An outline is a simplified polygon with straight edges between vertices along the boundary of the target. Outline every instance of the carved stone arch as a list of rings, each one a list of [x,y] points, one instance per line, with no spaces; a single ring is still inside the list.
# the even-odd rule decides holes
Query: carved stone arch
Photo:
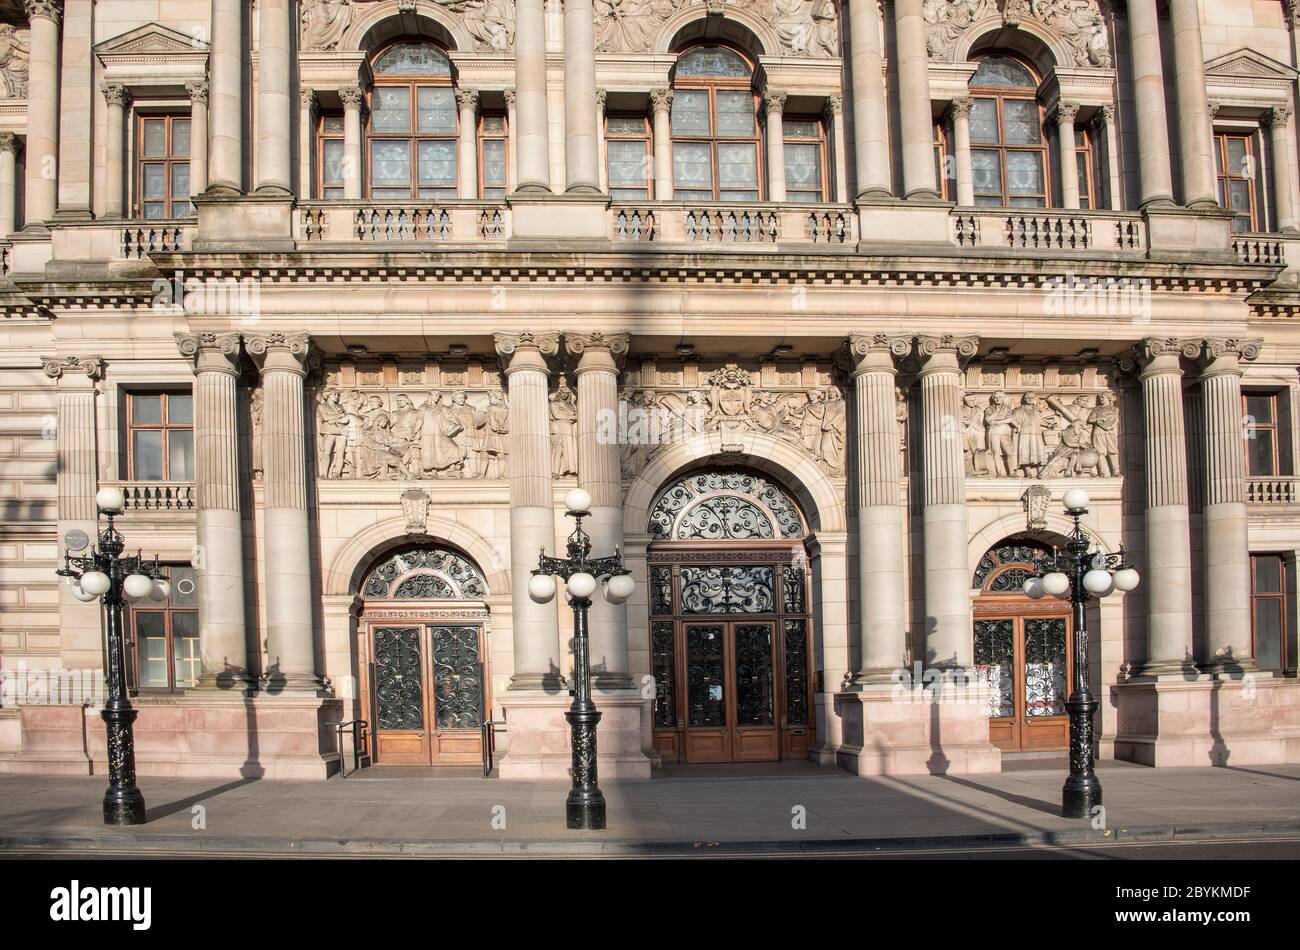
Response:
[[[1058,66],[1073,67],[1075,63],[1073,55],[1064,41],[1045,25],[1029,19],[1022,19],[1015,30],[1006,29],[1000,16],[985,18],[973,24],[958,38],[950,57],[943,57],[944,62],[963,63],[973,61],[985,53],[997,50],[1017,53],[1033,65],[1042,78]]]
[[[339,51],[371,53],[387,42],[402,36],[427,38],[443,46],[449,51],[473,49],[472,38],[461,22],[434,3],[416,2],[414,13],[401,10],[406,4],[397,0],[381,0],[381,2],[353,5],[359,13],[343,34],[338,46]]]
[[[1011,539],[1030,539],[1051,547],[1064,548],[1074,522],[1063,513],[1049,512],[1046,518],[1047,528],[1031,532],[1025,529],[1025,516],[1020,513],[1006,515],[988,524],[972,536],[968,544],[969,568],[972,578],[978,570],[980,563],[986,553]],[[1084,530],[1092,544],[1101,550],[1114,551],[1120,547],[1119,542],[1085,525]]]
[[[724,17],[708,16],[705,4],[689,6],[670,17],[661,24],[654,41],[653,52],[660,54],[673,54],[685,45],[696,42],[725,41],[745,50],[756,62],[759,56],[780,54],[780,40],[771,26],[750,11],[729,6]]]
[[[499,550],[480,535],[461,524],[434,516],[429,516],[425,534],[413,534],[408,531],[406,517],[394,517],[381,521],[350,537],[334,555],[324,575],[323,592],[325,596],[359,595],[363,581],[373,566],[398,548],[421,542],[449,547],[463,554],[482,574],[489,590],[486,599],[509,596],[510,589],[508,549]]]

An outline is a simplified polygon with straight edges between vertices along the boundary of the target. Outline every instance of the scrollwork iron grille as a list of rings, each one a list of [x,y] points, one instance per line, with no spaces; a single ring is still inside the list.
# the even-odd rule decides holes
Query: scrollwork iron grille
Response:
[[[721,727],[726,725],[725,672],[725,643],[724,628],[719,625],[690,625],[685,630],[687,670],[688,720],[689,726],[704,727]]]
[[[488,586],[482,572],[462,554],[441,546],[426,546],[395,553],[374,566],[362,584],[362,594],[366,599],[383,600],[410,599],[484,599],[488,593]]]
[[[387,730],[422,730],[424,726],[424,696],[419,627],[375,628],[374,633],[374,648],[377,718],[379,728]]]
[[[661,491],[651,509],[648,532],[659,540],[725,540],[746,541],[779,539],[794,540],[806,536],[806,525],[797,505],[785,490],[759,476],[739,470],[709,470],[685,476]]]
[[[673,598],[672,569],[668,566],[656,566],[651,568],[650,575],[650,589],[651,613],[657,615],[670,615],[674,613],[673,606]]]
[[[1015,716],[1014,659],[1014,622],[1009,619],[990,620],[975,620],[974,625],[974,659],[978,681],[987,682],[990,688],[989,703],[989,718],[1009,718]]]
[[[1039,557],[1052,552],[1047,546],[1031,539],[1014,539],[987,551],[978,564],[972,579],[972,588],[987,593],[1020,593],[1024,580],[1037,571],[1036,561]]]
[[[482,679],[478,627],[465,625],[436,625],[431,628],[434,672],[435,721],[439,729],[464,729],[481,730],[484,715],[484,693]]]
[[[677,724],[675,676],[676,663],[675,626],[671,621],[654,621],[652,625],[652,668],[655,681],[654,712],[655,726],[659,728],[675,728]]]
[[[1059,716],[1066,714],[1067,684],[1067,624],[1065,618],[1025,619],[1024,627],[1025,716],[1030,717]]]
[[[734,614],[773,613],[776,608],[774,585],[774,572],[772,566],[726,565],[690,565],[681,567],[681,597],[683,614],[727,613]]]
[[[807,625],[804,619],[785,619],[784,624],[784,670],[786,691],[786,722],[792,726],[808,724],[809,718],[808,693],[809,675],[809,654],[807,640]]]
[[[736,683],[736,724],[743,726],[768,726],[774,723],[773,706],[774,683],[773,652],[773,628],[771,624],[742,624],[735,627]]]

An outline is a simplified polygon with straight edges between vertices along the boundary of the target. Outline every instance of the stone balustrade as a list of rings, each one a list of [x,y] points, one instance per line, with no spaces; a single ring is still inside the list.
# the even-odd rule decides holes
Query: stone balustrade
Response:
[[[673,243],[730,245],[739,244],[788,244],[851,245],[857,242],[856,214],[848,205],[794,205],[786,203],[737,204],[727,203],[702,205],[692,203],[664,202],[613,206],[610,216],[610,238],[616,242],[669,244]]]
[[[190,249],[197,226],[193,220],[131,222],[121,227],[120,234],[119,257],[128,260],[140,260],[154,253],[171,253]]]
[[[195,512],[195,487],[193,481],[113,481],[100,483],[102,487],[116,487],[121,489],[126,500],[125,513],[145,511]]]
[[[1038,251],[1065,251],[1144,254],[1147,249],[1146,230],[1139,214],[1111,212],[1092,212],[1072,210],[996,208],[980,209],[961,208],[952,213],[952,238],[955,245],[968,248],[993,248]]]
[[[318,201],[300,203],[295,228],[295,239],[301,243],[475,243],[505,241],[509,236],[509,215],[506,206],[490,201],[450,201],[446,203],[350,201]]]
[[[1247,481],[1247,504],[1272,506],[1283,505],[1295,505],[1297,498],[1297,481],[1300,481],[1296,476],[1270,476],[1266,477],[1250,477]]]
[[[1283,241],[1268,237],[1251,235],[1241,235],[1233,239],[1233,250],[1242,263],[1257,265],[1286,265],[1286,259]]]

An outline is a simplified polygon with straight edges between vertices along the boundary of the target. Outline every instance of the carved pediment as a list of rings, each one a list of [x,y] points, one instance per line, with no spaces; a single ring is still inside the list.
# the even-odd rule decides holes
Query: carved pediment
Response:
[[[138,56],[144,54],[183,54],[206,53],[210,44],[196,35],[192,36],[156,23],[149,23],[98,44],[94,48],[96,54],[101,57],[119,55]]]
[[[1296,69],[1253,50],[1242,48],[1215,58],[1206,62],[1206,78],[1243,79],[1272,79],[1288,82],[1294,81],[1297,76]]]

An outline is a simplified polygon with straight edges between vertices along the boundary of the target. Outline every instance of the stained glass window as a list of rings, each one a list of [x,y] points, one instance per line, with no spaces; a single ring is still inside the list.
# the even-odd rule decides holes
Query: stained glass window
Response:
[[[696,47],[682,54],[678,59],[671,112],[671,130],[673,138],[674,197],[684,200],[717,201],[759,201],[761,171],[756,102],[751,83],[751,66],[737,53],[724,47]]]
[[[1010,57],[994,55],[982,59],[969,84],[974,96],[969,119],[973,187],[976,204],[986,206],[1044,207],[1049,203],[1048,152],[1044,134],[1042,109],[1036,96],[1037,80],[1025,65]]]
[[[375,83],[369,97],[368,150],[368,185],[371,198],[397,201],[417,199],[453,199],[458,194],[458,114],[449,61],[443,51],[428,43],[401,42],[385,49],[374,62]]]

